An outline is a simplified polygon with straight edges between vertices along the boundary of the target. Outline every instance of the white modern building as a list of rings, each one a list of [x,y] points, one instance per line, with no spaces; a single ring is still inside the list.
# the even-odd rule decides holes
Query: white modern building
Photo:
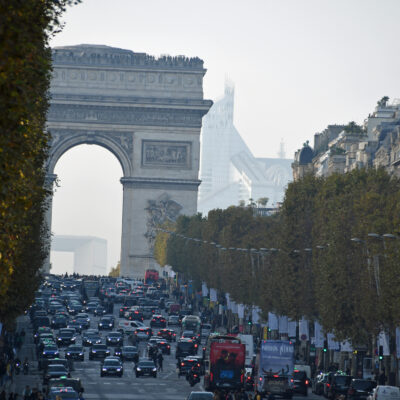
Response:
[[[225,92],[223,97],[215,102],[209,112],[203,119],[203,126],[201,136],[201,147],[200,178],[202,182],[199,189],[198,210],[206,215],[211,209],[220,208],[226,208],[232,205],[238,205],[241,200],[248,204],[250,198],[256,201],[260,198],[265,197],[269,198],[269,205],[275,205],[283,200],[285,188],[292,178],[291,167],[292,160],[284,158],[283,145],[279,154],[280,158],[255,158],[233,124],[234,98],[234,85],[227,83],[225,87]]]
[[[58,252],[68,252],[73,253],[73,270],[72,272],[85,275],[107,275],[107,240],[101,238],[90,236],[58,235],[52,236],[51,250]]]

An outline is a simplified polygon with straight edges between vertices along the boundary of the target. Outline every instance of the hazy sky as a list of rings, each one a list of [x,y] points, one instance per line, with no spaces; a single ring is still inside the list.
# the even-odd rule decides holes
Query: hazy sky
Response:
[[[400,0],[160,0],[83,0],[82,4],[71,8],[64,16],[65,28],[52,42],[53,46],[81,44],[103,44],[156,55],[163,54],[197,56],[203,59],[208,70],[204,82],[205,98],[215,100],[223,93],[225,75],[235,82],[235,124],[245,141],[256,156],[275,157],[279,149],[280,139],[285,141],[287,158],[308,139],[312,143],[313,134],[333,123],[348,123],[351,119],[361,123],[382,96],[400,97],[400,23]],[[103,237],[109,240],[109,265],[115,265],[119,257],[122,187],[118,181],[121,176],[121,169],[115,158],[106,151],[94,146],[82,146],[66,153],[55,168],[62,184],[55,196],[53,214],[53,232],[61,234],[88,234]]]

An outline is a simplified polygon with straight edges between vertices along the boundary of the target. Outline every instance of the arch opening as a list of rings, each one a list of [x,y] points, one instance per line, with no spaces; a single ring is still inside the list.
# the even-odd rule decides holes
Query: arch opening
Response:
[[[53,234],[50,257],[51,273],[69,273],[73,272],[100,275],[108,274],[109,270],[117,265],[120,259],[121,243],[122,209],[122,187],[119,181],[125,172],[121,161],[111,150],[99,145],[78,144],[70,147],[54,160],[51,171],[58,176],[58,184],[54,187],[51,230]]]

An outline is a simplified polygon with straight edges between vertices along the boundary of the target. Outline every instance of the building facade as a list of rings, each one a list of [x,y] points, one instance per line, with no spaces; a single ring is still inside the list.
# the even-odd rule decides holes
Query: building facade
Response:
[[[328,176],[334,173],[345,173],[360,168],[384,167],[389,173],[400,176],[400,100],[395,100],[389,104],[387,98],[383,98],[378,102],[374,111],[365,120],[362,126],[352,123],[345,125],[330,125],[322,132],[314,134],[314,144],[312,148],[307,142],[295,154],[294,161],[292,165],[293,176],[294,180],[300,179],[306,174],[311,173],[317,176]]]

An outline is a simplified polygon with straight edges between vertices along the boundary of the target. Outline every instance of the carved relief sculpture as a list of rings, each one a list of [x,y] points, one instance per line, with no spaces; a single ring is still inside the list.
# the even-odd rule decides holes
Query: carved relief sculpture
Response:
[[[187,142],[161,141],[150,141],[144,140],[142,146],[142,166],[158,166],[178,167],[187,169],[191,167],[190,163],[191,143]]]
[[[180,204],[173,200],[171,200],[170,196],[166,193],[164,193],[155,200],[148,200],[148,206],[145,210],[147,211],[147,231],[144,236],[147,238],[151,254],[153,253],[156,234],[156,228],[163,224],[166,220],[167,221],[175,222],[182,208]]]

